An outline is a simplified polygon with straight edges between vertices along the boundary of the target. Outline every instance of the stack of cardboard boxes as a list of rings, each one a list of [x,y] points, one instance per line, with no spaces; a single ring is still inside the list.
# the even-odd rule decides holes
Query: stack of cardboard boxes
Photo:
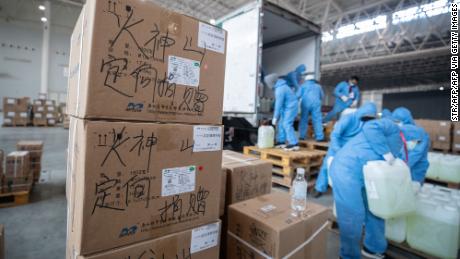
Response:
[[[218,258],[220,229],[219,212],[222,172],[222,129],[221,123],[226,45],[226,33],[219,28],[161,8],[149,2],[138,0],[125,0],[122,6],[94,0],[89,0],[83,8],[71,39],[68,111],[71,116],[67,183],[68,215],[67,258]]]
[[[54,100],[45,100],[46,122],[48,127],[49,126],[54,126],[57,124],[58,120],[58,111]]]
[[[427,133],[429,134],[431,142],[431,148],[433,149],[445,151],[449,151],[451,150],[453,138],[452,137],[452,122],[448,121],[431,120],[421,119],[420,120],[416,120],[416,124],[424,128]]]
[[[28,151],[13,151],[7,155],[6,160],[5,172],[3,186],[3,192],[8,192],[28,191],[32,188],[33,180],[33,176],[30,169],[30,157]]]
[[[55,126],[58,120],[58,111],[54,100],[39,99],[35,100],[34,99],[33,108],[33,115],[34,113],[33,120],[34,126]]]
[[[46,111],[45,100],[38,99],[33,101],[33,125],[36,126],[47,126]]]
[[[29,103],[30,99],[27,97],[19,98],[3,97],[3,113],[4,115],[3,126],[27,126],[30,120],[29,111]]]
[[[460,152],[460,122],[453,122],[453,136],[452,147],[452,151],[458,153]]]
[[[24,141],[19,141],[16,146],[17,146],[17,150],[22,151],[28,151],[29,153],[29,157],[31,173],[32,173],[34,182],[38,182],[41,172],[41,161],[43,150],[43,141],[33,140],[22,140]]]

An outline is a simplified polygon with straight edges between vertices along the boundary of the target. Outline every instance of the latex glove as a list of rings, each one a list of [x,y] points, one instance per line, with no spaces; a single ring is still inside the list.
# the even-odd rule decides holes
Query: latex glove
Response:
[[[330,156],[327,160],[327,168],[329,172],[329,169],[332,163],[334,157],[332,156]]]
[[[350,92],[348,97],[351,99],[354,99],[354,92]]]
[[[354,100],[352,104],[352,107],[357,107],[358,103],[357,100]]]
[[[277,120],[278,119],[274,118],[272,120],[272,125],[275,126],[276,126]]]
[[[347,102],[348,101],[348,97],[346,96],[342,96],[340,97],[343,102]]]
[[[415,149],[416,145],[417,147],[418,142],[415,140],[410,140],[412,141],[407,141],[406,144],[408,150],[412,150]]]
[[[393,165],[393,164],[395,160],[395,158],[391,152],[388,153],[383,155],[383,157],[385,160],[386,161],[391,165]]]

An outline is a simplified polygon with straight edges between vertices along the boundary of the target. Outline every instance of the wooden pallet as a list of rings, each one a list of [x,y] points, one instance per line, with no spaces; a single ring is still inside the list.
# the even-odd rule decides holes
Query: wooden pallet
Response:
[[[29,203],[29,201],[30,191],[20,191],[18,192],[4,193],[0,194],[0,208],[15,206],[22,205]]]
[[[298,142],[300,147],[309,149],[314,150],[318,150],[327,151],[329,146],[329,142],[319,142],[312,140],[303,140]]]
[[[276,185],[284,187],[290,189],[290,188],[292,185],[292,180],[294,180],[290,177],[282,174],[273,173],[272,176],[272,184],[276,186]],[[310,192],[314,187],[316,182],[316,178],[315,178],[307,181],[307,191]]]
[[[460,189],[460,183],[455,183],[443,181],[438,179],[426,178],[426,182],[429,183],[436,184],[434,185],[439,185],[450,188],[455,189]]]

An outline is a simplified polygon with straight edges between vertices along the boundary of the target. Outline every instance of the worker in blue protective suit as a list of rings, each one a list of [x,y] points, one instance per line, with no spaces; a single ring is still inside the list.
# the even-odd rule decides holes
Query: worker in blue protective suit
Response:
[[[407,161],[411,173],[411,177],[414,182],[418,182],[420,185],[423,184],[429,166],[429,162],[427,157],[428,153],[430,140],[428,135],[423,128],[415,125],[408,124],[404,124],[401,128],[403,134],[406,142],[406,147],[401,151],[400,158]]]
[[[314,75],[307,75],[306,80],[301,86],[298,92],[298,96],[301,101],[301,117],[299,125],[299,131],[300,139],[305,140],[308,133],[308,125],[309,115],[311,112],[313,127],[316,141],[324,141],[324,136],[322,120],[321,109],[322,100],[324,96],[324,93],[321,87],[314,79]]]
[[[415,125],[411,112],[406,108],[404,107],[398,107],[393,111],[392,116],[393,120],[400,126],[407,124]]]
[[[388,109],[383,109],[381,115],[382,118],[388,118],[390,119],[392,115],[392,112]]]
[[[326,123],[333,119],[337,115],[347,108],[351,106],[357,106],[360,98],[360,92],[358,86],[359,78],[355,76],[351,76],[348,82],[344,81],[340,82],[336,87],[334,91],[334,95],[336,98],[335,103],[332,110],[325,116],[323,122]]]
[[[288,145],[284,147],[288,150],[299,150],[298,140],[294,128],[294,121],[297,115],[298,111],[298,101],[294,87],[289,87],[287,83],[284,79],[278,79],[274,87],[275,89],[275,103],[274,116],[272,120],[272,125],[278,125],[277,129],[277,133],[276,140],[278,146],[283,146],[287,140]]]
[[[402,150],[400,156],[403,160],[406,156],[407,151],[407,162],[411,172],[412,180],[421,184],[424,182],[425,176],[429,166],[428,157],[428,153],[430,146],[430,140],[429,136],[425,130],[415,124],[411,112],[407,108],[399,107],[392,112],[392,118],[401,128],[405,138],[407,150]]]
[[[294,88],[297,91],[302,83],[303,79],[303,74],[304,74],[306,70],[306,66],[304,64],[300,64],[294,71],[288,73],[286,77],[285,78],[289,86]]]
[[[328,185],[328,164],[330,164],[336,154],[346,143],[360,132],[365,122],[376,118],[377,112],[376,104],[369,102],[362,106],[354,113],[346,115],[340,118],[334,126],[333,130],[330,137],[331,139],[326,157],[324,159],[315,185],[315,189],[313,195],[316,198],[320,197],[323,193],[327,191]]]
[[[385,160],[391,164],[395,161],[395,157],[399,156],[403,143],[401,139],[399,127],[392,121],[388,119],[371,120],[363,126],[362,131],[347,143],[343,148],[339,150],[331,164],[331,176],[334,187],[333,194],[337,211],[337,218],[340,231],[340,257],[346,259],[360,258],[361,253],[367,257],[374,258],[385,258],[385,253],[387,246],[387,242],[385,238],[385,224],[384,220],[373,215],[368,208],[364,182],[363,167],[368,161],[379,160]],[[363,248],[360,254],[362,232],[363,224],[365,227],[365,235]]]

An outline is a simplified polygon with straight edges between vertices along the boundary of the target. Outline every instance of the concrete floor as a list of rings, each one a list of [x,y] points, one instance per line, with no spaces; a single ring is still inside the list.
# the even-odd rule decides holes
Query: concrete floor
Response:
[[[44,152],[42,160],[42,178],[40,183],[35,186],[31,195],[31,202],[26,205],[0,209],[0,224],[5,224],[5,235],[6,259],[13,259],[19,258],[24,259],[34,258],[61,259],[65,257],[66,224],[66,208],[65,189],[66,167],[66,153],[68,138],[68,130],[59,127],[55,128],[22,128],[0,128],[0,148],[7,153],[14,151],[18,140],[44,140]],[[339,245],[337,235],[329,232],[328,247],[328,258],[338,258],[338,249]],[[309,198],[327,206],[331,206],[332,198],[330,194],[317,199]]]

